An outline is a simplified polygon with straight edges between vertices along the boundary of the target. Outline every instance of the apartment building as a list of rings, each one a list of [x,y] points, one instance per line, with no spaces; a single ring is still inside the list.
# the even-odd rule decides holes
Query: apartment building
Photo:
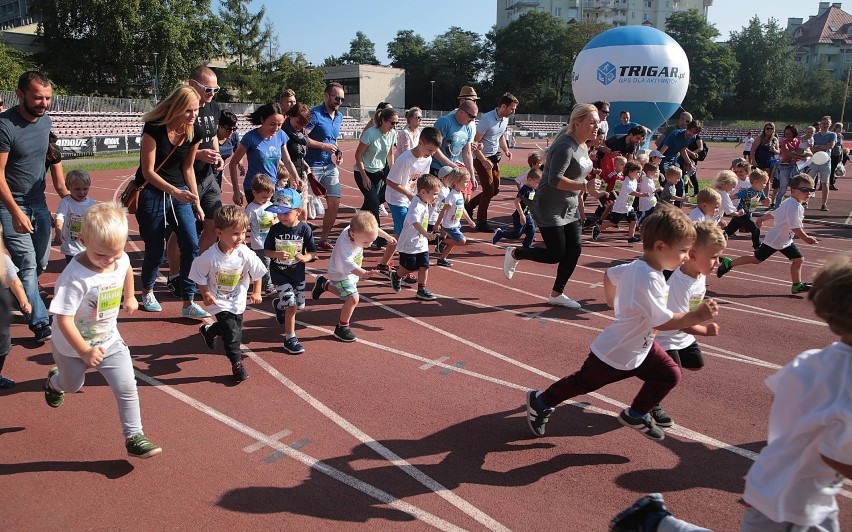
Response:
[[[531,11],[543,11],[563,19],[568,23],[575,23],[584,21],[604,23],[614,26],[637,25],[642,24],[664,30],[666,20],[672,13],[694,9],[707,15],[707,9],[713,4],[713,0],[497,0],[497,14],[496,23],[497,27],[504,27],[525,13]]]

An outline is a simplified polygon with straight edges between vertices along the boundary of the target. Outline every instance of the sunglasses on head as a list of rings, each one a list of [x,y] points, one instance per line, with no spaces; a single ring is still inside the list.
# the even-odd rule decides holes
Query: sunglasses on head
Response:
[[[814,193],[816,190],[816,188],[808,187],[798,187],[797,190],[807,193]]]
[[[209,87],[195,80],[190,80],[192,81],[200,88],[202,89],[205,94],[210,94],[214,95],[218,93],[220,89],[221,88],[217,86],[213,87]]]

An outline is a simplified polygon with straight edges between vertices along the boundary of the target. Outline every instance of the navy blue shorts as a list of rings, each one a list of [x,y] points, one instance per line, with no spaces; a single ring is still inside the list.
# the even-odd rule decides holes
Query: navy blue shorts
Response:
[[[611,212],[610,216],[610,220],[617,226],[621,221],[626,221],[631,222],[637,220],[636,213],[633,209],[628,212],[624,213]]]
[[[404,253],[400,252],[398,262],[399,266],[410,272],[418,271],[420,269],[429,269],[429,262],[430,260],[428,251],[412,254]]]

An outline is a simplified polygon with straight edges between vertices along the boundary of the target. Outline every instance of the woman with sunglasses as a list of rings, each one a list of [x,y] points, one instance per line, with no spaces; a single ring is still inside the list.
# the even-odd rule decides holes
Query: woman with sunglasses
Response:
[[[398,132],[398,137],[395,152],[395,157],[399,157],[404,152],[411,149],[417,145],[420,136],[423,111],[418,107],[412,107],[405,112],[406,126]]]
[[[220,155],[223,161],[227,161],[233,154],[240,141],[240,137],[237,126],[237,118],[235,114],[229,110],[222,110],[220,116],[217,129],[217,136]],[[241,161],[238,161],[239,176],[233,174],[231,177],[232,186],[236,189],[238,186],[238,177],[243,177],[245,174],[245,168]],[[215,177],[221,189],[222,176],[224,172],[224,168],[218,172]]]
[[[771,171],[771,162],[774,156],[780,153],[779,141],[775,133],[775,125],[771,122],[766,122],[759,136],[755,140],[749,155],[750,163],[752,166],[764,171],[769,175]],[[767,183],[767,197],[769,194],[769,183]]]
[[[374,215],[378,223],[381,223],[379,209],[384,197],[385,180],[389,169],[393,164],[394,156],[392,149],[397,141],[397,136],[396,126],[398,122],[398,112],[391,106],[377,113],[379,126],[369,128],[362,134],[355,153],[354,174],[355,182],[364,197],[364,201],[361,208],[370,212]],[[387,244],[380,236],[375,243],[377,247],[382,247]]]

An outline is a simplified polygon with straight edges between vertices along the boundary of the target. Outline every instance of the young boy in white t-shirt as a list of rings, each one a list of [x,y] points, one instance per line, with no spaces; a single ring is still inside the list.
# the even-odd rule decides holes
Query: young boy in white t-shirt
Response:
[[[81,228],[82,219],[86,210],[97,202],[93,199],[88,197],[91,179],[87,171],[80,169],[70,170],[66,176],[65,181],[69,194],[61,199],[56,214],[55,228],[56,240],[60,244],[61,250],[66,259],[66,264],[71,262],[74,256],[84,250],[84,246],[80,242],[78,238]]]
[[[363,248],[369,246],[379,235],[387,239],[389,246],[397,243],[395,238],[379,228],[375,218],[370,211],[357,211],[349,225],[340,234],[332,251],[326,276],[319,275],[312,290],[312,298],[316,300],[326,291],[332,292],[343,301],[339,321],[332,336],[343,342],[354,342],[357,338],[350,328],[350,320],[359,301],[359,295],[357,287],[358,280],[363,277],[373,277],[381,273],[376,269],[367,270],[363,268]]]
[[[134,370],[129,351],[117,328],[117,319],[122,303],[128,314],[135,312],[139,306],[134,294],[133,272],[128,255],[124,251],[128,235],[128,223],[125,209],[115,202],[103,202],[90,207],[83,216],[78,237],[84,247],[84,251],[75,256],[57,279],[55,294],[49,309],[53,317],[52,355],[56,366],[50,370],[44,388],[45,401],[52,409],[63,405],[65,393],[75,393],[83,387],[86,370],[92,366],[102,374],[110,387],[116,400],[128,456],[147,459],[160,453],[162,449],[148,440],[143,432]]]
[[[278,221],[275,214],[266,210],[271,204],[270,200],[276,188],[270,177],[265,174],[259,174],[252,180],[251,187],[253,199],[245,208],[249,223],[250,247],[268,270],[271,261],[266,255],[264,249],[264,243],[271,227]],[[263,294],[274,290],[274,285],[270,291],[270,277],[267,273],[262,280],[261,287]]]
[[[416,272],[418,277],[418,287],[416,295],[418,299],[429,301],[435,300],[436,296],[430,292],[426,286],[429,266],[429,241],[433,234],[428,232],[428,225],[429,209],[434,203],[440,191],[441,184],[437,177],[430,174],[419,176],[417,183],[417,195],[411,203],[397,244],[399,255],[398,268],[391,272],[391,286],[398,293],[401,289],[401,278]]]
[[[720,210],[722,199],[719,193],[714,189],[709,187],[700,190],[696,196],[696,207],[692,209],[689,215],[690,220],[694,222],[711,221],[718,224],[721,219],[722,214]]]
[[[259,304],[262,300],[261,279],[269,272],[256,254],[244,244],[248,223],[248,219],[244,211],[236,205],[226,205],[218,210],[214,221],[218,242],[196,258],[192,263],[189,278],[196,283],[210,314],[215,316],[217,323],[200,325],[200,332],[206,345],[213,351],[216,347],[216,337],[222,337],[225,353],[231,364],[233,377],[238,384],[249,377],[243,365],[241,346],[243,317],[246,307],[246,297],[251,304]],[[252,285],[252,291],[248,293],[248,286]]]
[[[661,205],[642,225],[643,257],[628,264],[609,268],[603,277],[607,302],[614,310],[616,320],[597,336],[583,365],[579,371],[556,382],[543,392],[532,390],[526,393],[527,424],[535,436],[544,436],[546,422],[557,406],[567,399],[592,392],[604,386],[632,376],[640,378],[644,383],[631,405],[620,414],[619,421],[624,425],[640,431],[644,436],[657,441],[663,440],[665,435],[649,414],[677,384],[681,375],[678,365],[655,341],[656,331],[688,328],[713,318],[719,311],[714,300],[705,300],[693,311],[676,313],[665,307],[668,288],[662,271],[675,269],[684,261],[695,239],[695,229],[685,214],[678,209]]]
[[[720,213],[722,216],[727,215],[732,217],[738,217],[745,214],[743,210],[737,210],[732,201],[731,196],[737,184],[738,180],[736,174],[729,170],[724,170],[719,172],[713,187],[720,195]],[[728,223],[723,219],[720,219],[719,224],[723,229]]]
[[[444,201],[444,205],[439,215],[442,230],[445,235],[436,246],[436,252],[440,254],[436,265],[444,267],[452,267],[452,262],[447,258],[451,250],[456,246],[466,245],[466,239],[461,231],[461,219],[464,218],[471,227],[476,227],[474,222],[465,208],[464,191],[470,182],[470,176],[466,169],[457,167],[447,177],[447,184],[450,190]]]
[[[11,295],[15,298],[23,315],[26,316],[33,311],[17,273],[19,271],[5,250],[0,238],[0,257],[3,263],[0,267],[0,290],[0,297],[6,299],[4,306],[11,307]],[[15,382],[11,379],[2,375],[6,359],[11,349],[11,332],[10,321],[7,314],[5,319],[0,318],[0,389],[7,389],[15,386]]]
[[[784,200],[778,208],[771,212],[764,213],[755,223],[759,229],[767,219],[774,219],[774,226],[767,231],[763,241],[752,256],[741,256],[733,260],[723,256],[716,275],[720,278],[735,267],[748,264],[760,264],[778,251],[791,261],[791,294],[807,292],[810,288],[811,284],[802,282],[801,275],[803,260],[803,255],[793,241],[792,233],[808,244],[816,244],[819,240],[806,234],[803,228],[804,209],[802,205],[815,190],[813,178],[806,174],[799,174],[791,180],[790,186],[791,196]]]
[[[762,449],[747,473],[743,498],[747,506],[741,522],[740,532],[791,531],[840,531],[841,527],[836,496],[843,488],[843,480],[852,478],[852,405],[849,396],[852,380],[852,255],[840,254],[831,258],[817,275],[807,297],[814,305],[816,315],[824,319],[833,333],[841,339],[820,350],[809,350],[800,354],[775,374],[764,380],[774,397],[769,415],[767,445]],[[673,517],[665,505],[661,494],[655,493],[643,497],[611,521],[610,530],[685,531],[705,529]]]
[[[639,198],[638,205],[638,224],[641,225],[642,220],[646,218],[652,214],[658,202],[656,195],[659,179],[657,175],[658,171],[658,167],[650,162],[643,165],[643,171],[640,177],[639,192],[649,194]]]
[[[632,204],[634,198],[650,197],[651,193],[638,191],[641,168],[637,163],[631,161],[624,164],[624,179],[613,207],[609,219],[605,220],[600,224],[594,226],[592,239],[597,241],[601,231],[613,227],[617,228],[620,221],[625,220],[629,222],[627,243],[640,242],[640,237],[636,235],[637,216]]]

